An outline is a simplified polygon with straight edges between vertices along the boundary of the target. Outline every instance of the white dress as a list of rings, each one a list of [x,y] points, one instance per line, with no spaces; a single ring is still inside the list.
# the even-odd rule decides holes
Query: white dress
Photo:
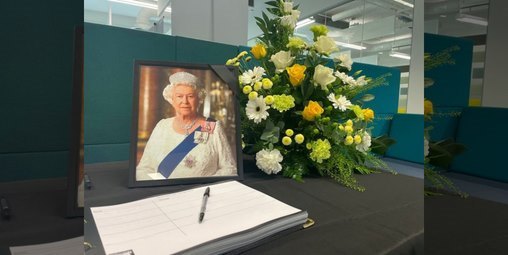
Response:
[[[198,143],[184,158],[176,167],[168,178],[204,177],[209,176],[233,176],[237,175],[237,164],[224,132],[222,125],[217,121],[214,129],[205,143]],[[164,179],[165,177],[158,172],[158,167],[161,162],[168,154],[172,150],[186,138],[186,135],[176,133],[173,128],[174,117],[172,118],[162,119],[155,127],[147,143],[141,159],[136,169],[136,180],[141,180]]]

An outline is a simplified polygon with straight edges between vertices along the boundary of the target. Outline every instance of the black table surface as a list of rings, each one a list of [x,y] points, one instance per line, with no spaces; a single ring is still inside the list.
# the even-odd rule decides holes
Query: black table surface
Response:
[[[80,236],[83,236],[83,217],[68,218],[66,215],[67,197],[66,178],[61,179],[41,180],[37,180],[9,183],[2,183],[0,186],[0,194],[8,199],[11,210],[12,217],[8,220],[4,219],[0,219],[0,255],[10,254],[8,247],[29,245],[53,242],[64,240]]]
[[[305,210],[309,213],[309,217],[315,221],[315,225],[309,228],[279,236],[266,241],[258,246],[243,252],[245,254],[423,254],[424,211],[423,204],[423,180],[407,176],[385,173],[357,176],[360,183],[368,189],[364,193],[349,189],[328,178],[320,177],[311,177],[304,179],[304,184],[279,176],[268,176],[256,168],[253,162],[245,161],[243,183],[295,207]],[[88,165],[84,167],[92,182],[93,188],[85,191],[85,240],[94,246],[85,253],[89,255],[105,254],[91,213],[90,207],[109,205],[128,202],[159,194],[173,192],[190,188],[195,185],[185,185],[127,189],[128,162],[113,162]]]

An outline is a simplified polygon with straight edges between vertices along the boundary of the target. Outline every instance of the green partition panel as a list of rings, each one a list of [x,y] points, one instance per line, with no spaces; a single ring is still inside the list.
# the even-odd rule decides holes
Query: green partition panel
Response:
[[[126,151],[115,149],[117,144],[130,143],[130,136],[134,61],[138,59],[147,60],[154,60],[175,61],[175,37],[153,33],[115,27],[85,23],[85,85],[84,114],[85,144],[86,150],[85,163],[128,159],[128,146]],[[100,155],[99,151],[93,152],[98,148],[91,145],[101,145],[102,152],[107,153],[108,157]]]
[[[27,2],[17,1],[2,4],[2,13],[0,19],[4,25],[2,31],[0,105],[0,114],[2,121],[0,128],[0,181],[9,181],[63,177],[67,175],[67,166],[63,164],[52,164],[42,156],[33,157],[33,154],[43,155],[50,154],[53,161],[66,162],[70,138],[70,121],[73,79],[74,47],[75,27],[82,24],[83,16],[83,2],[56,0],[50,3],[43,1],[32,1],[28,7]],[[26,8],[37,10],[36,12],[25,13]]]
[[[431,130],[429,132],[431,141],[439,141],[447,139],[455,139],[459,119],[461,112],[463,108],[459,107],[434,107],[434,113],[430,121],[425,121],[425,127],[431,127]]]
[[[442,65],[425,72],[425,77],[430,78],[435,82],[432,86],[425,88],[425,97],[433,102],[435,107],[467,107],[469,103],[473,47],[473,42],[467,39],[431,34],[424,34],[424,53],[435,54],[451,47],[459,47],[458,51],[451,52],[451,58],[456,63]]]
[[[361,63],[354,63],[350,75],[354,74],[357,70],[362,70],[361,75],[365,75],[374,79],[381,76],[386,74],[390,74],[390,76],[386,77],[386,84],[375,88],[371,90],[366,92],[366,93],[375,95],[375,99],[371,101],[365,103],[363,107],[367,107],[373,109],[377,113],[389,113],[393,114],[397,113],[398,109],[399,96],[400,84],[400,70],[395,68],[380,66],[373,65]]]
[[[386,152],[385,156],[417,163],[423,163],[424,156],[423,147],[424,147],[423,140],[423,115],[415,114],[395,114],[392,120],[390,130],[389,136],[397,141]]]
[[[504,108],[474,107],[465,107],[460,118],[456,138],[458,143],[463,144],[467,149],[461,154],[457,155],[452,163],[451,170],[457,172],[473,175],[494,180],[508,182],[508,168],[506,160],[506,146],[508,143],[508,109]]]
[[[393,118],[394,114],[375,114],[375,117],[371,125],[372,128],[371,133],[372,137],[376,137],[384,135],[389,135],[391,121]]]

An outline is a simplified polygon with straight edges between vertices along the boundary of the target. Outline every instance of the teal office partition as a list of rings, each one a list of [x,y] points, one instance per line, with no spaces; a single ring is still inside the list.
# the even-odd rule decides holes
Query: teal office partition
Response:
[[[423,149],[424,145],[423,138],[423,121],[423,115],[417,114],[395,114],[392,119],[389,136],[397,141],[391,146],[386,153],[386,156],[393,158],[409,161],[411,162],[423,164],[424,154]]]
[[[176,37],[176,60],[180,62],[187,63],[217,64],[225,64],[227,60],[236,56],[237,55],[238,47],[236,46],[213,42],[181,37]]]
[[[363,107],[367,107],[373,109],[377,113],[389,114],[387,113],[396,114],[398,110],[400,83],[400,70],[395,68],[359,63],[354,63],[350,75],[354,74],[357,70],[362,70],[361,75],[365,75],[374,79],[383,75],[390,74],[386,78],[386,84],[375,88],[366,92],[366,93],[375,95],[375,99],[365,103]]]
[[[0,182],[23,180],[65,177],[67,173],[68,154],[70,138],[70,121],[73,79],[74,47],[75,27],[82,24],[83,16],[82,3],[75,1],[54,0],[49,4],[44,1],[35,1],[30,3],[30,8],[38,10],[36,15],[24,15],[22,10],[27,8],[26,2],[16,1],[3,4],[0,19],[4,25],[2,29],[2,38],[0,102],[0,114],[2,121],[0,128]]]
[[[473,47],[473,42],[467,39],[431,34],[424,34],[424,52],[432,55],[457,46],[457,50],[451,52],[451,59],[456,63],[452,64],[445,64],[432,69],[425,71],[425,77],[430,78],[435,82],[432,86],[425,88],[425,97],[433,102],[435,107],[467,107],[469,103]]]

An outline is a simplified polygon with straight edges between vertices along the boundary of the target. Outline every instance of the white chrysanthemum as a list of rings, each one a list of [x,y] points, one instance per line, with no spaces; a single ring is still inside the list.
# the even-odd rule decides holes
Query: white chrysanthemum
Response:
[[[336,78],[333,74],[333,69],[326,67],[322,65],[317,65],[315,68],[313,79],[314,83],[315,86],[320,85],[323,90],[327,90],[327,85],[335,81],[337,79]]]
[[[347,109],[348,108],[352,106],[352,104],[345,96],[341,95],[340,94],[337,98],[334,93],[330,93],[328,97],[327,98],[333,103],[333,107],[336,109],[338,109],[341,111],[346,111]]]
[[[337,77],[345,84],[352,86],[356,86],[357,85],[356,81],[353,77],[349,76],[345,73],[337,71],[333,74]]]
[[[263,120],[267,118],[270,114],[266,111],[271,107],[267,106],[262,95],[253,100],[249,100],[246,107],[246,114],[248,118],[249,119],[254,121],[254,123],[259,123]]]
[[[425,136],[424,138],[424,157],[427,157],[429,153],[429,142]]]
[[[334,58],[335,63],[336,62],[340,62],[340,64],[339,65],[348,69],[348,71],[351,71],[352,66],[353,62],[349,55],[347,54],[340,54],[339,56]]]
[[[371,137],[368,132],[364,132],[362,137],[362,141],[361,143],[356,145],[356,149],[361,152],[367,152],[369,149],[371,145]]]
[[[260,81],[265,73],[265,69],[262,67],[255,66],[252,70],[245,71],[240,77],[240,82],[245,85],[253,84],[258,81]]]
[[[276,174],[282,170],[282,167],[280,163],[284,159],[279,150],[275,149],[271,150],[264,149],[256,153],[256,163],[257,167],[261,169],[263,171],[268,174]]]

